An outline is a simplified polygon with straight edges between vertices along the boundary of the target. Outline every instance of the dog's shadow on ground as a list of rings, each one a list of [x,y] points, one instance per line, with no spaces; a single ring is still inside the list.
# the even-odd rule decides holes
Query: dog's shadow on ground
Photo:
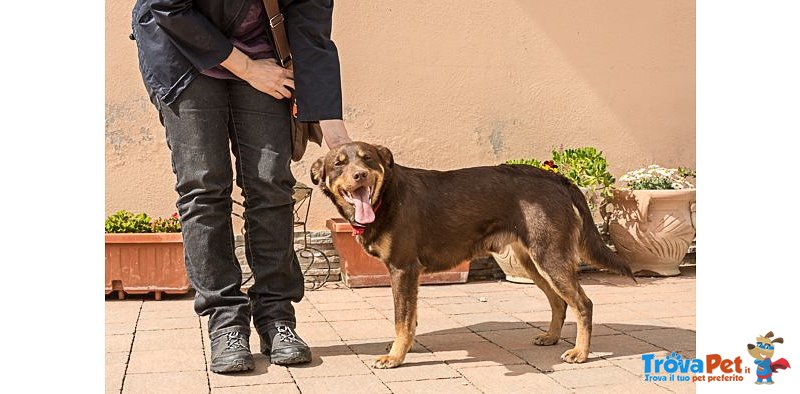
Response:
[[[575,336],[575,323],[566,323],[562,333],[562,340],[551,346],[538,346],[533,344],[534,336],[543,332],[539,327],[546,327],[549,322],[529,322],[530,327],[521,328],[518,322],[485,322],[458,328],[428,332],[417,336],[413,347],[401,368],[448,364],[455,367],[502,366],[507,369],[506,376],[515,376],[530,373],[548,373],[553,371],[608,366],[614,361],[629,359],[639,360],[639,354],[676,352],[694,358],[695,340],[695,331],[663,326],[616,323],[596,324],[593,330],[598,334],[593,336],[590,356],[586,362],[581,364],[567,364],[560,359],[561,353],[573,347]],[[369,366],[377,356],[386,354],[391,345],[391,341],[382,339],[366,340],[323,346],[312,346],[313,362],[293,368],[314,368],[323,365],[328,357],[355,354]],[[671,341],[683,349],[666,349],[663,344]]]

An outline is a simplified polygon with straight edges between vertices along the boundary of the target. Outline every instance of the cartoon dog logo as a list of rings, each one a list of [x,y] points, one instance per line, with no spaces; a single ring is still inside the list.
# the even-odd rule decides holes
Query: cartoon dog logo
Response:
[[[765,335],[756,337],[757,342],[756,345],[750,344],[747,345],[748,353],[755,358],[755,363],[757,367],[756,373],[758,380],[754,383],[759,384],[773,384],[772,374],[778,372],[778,370],[790,368],[789,362],[783,358],[773,361],[771,359],[774,354],[774,344],[779,343],[783,344],[784,340],[780,337],[771,339],[774,335],[772,330]]]

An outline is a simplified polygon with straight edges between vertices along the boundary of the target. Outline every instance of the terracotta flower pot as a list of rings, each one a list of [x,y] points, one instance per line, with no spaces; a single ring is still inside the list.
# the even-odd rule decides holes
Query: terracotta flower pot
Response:
[[[693,217],[696,195],[695,188],[681,190],[616,190],[612,203],[614,207],[609,226],[609,233],[618,253],[628,260],[634,273],[641,276],[650,275],[672,276],[681,274],[678,268],[687,253],[696,232]]]
[[[340,257],[342,279],[347,287],[365,287],[390,286],[390,280],[388,270],[385,264],[367,253],[352,234],[353,228],[346,220],[339,218],[327,219],[326,225],[331,231],[333,244]],[[447,271],[432,273],[423,273],[420,278],[420,284],[432,284],[465,283],[468,277],[470,264],[468,260]]]
[[[105,234],[105,294],[118,290],[120,299],[124,298],[125,293],[134,294],[143,294],[154,292],[156,300],[160,300],[162,292],[173,294],[186,294],[191,287],[186,273],[181,233],[145,233],[143,234]]]

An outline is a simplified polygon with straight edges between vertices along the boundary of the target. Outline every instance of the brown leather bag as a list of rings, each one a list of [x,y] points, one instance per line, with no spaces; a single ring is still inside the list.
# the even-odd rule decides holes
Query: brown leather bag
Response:
[[[275,52],[278,58],[278,63],[285,68],[292,68],[292,59],[289,45],[284,23],[284,17],[280,10],[277,0],[263,0],[266,11],[269,21],[269,26],[272,36],[272,40]],[[305,152],[309,140],[316,143],[321,146],[323,139],[322,131],[318,122],[302,122],[297,119],[297,106],[296,99],[292,97],[290,113],[291,118],[292,148],[292,160],[297,161],[301,160]]]

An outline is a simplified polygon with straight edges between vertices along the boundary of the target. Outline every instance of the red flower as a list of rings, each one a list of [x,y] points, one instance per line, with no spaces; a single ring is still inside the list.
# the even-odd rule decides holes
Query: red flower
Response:
[[[179,218],[178,213],[176,212],[172,214],[171,217],[176,219]]]

